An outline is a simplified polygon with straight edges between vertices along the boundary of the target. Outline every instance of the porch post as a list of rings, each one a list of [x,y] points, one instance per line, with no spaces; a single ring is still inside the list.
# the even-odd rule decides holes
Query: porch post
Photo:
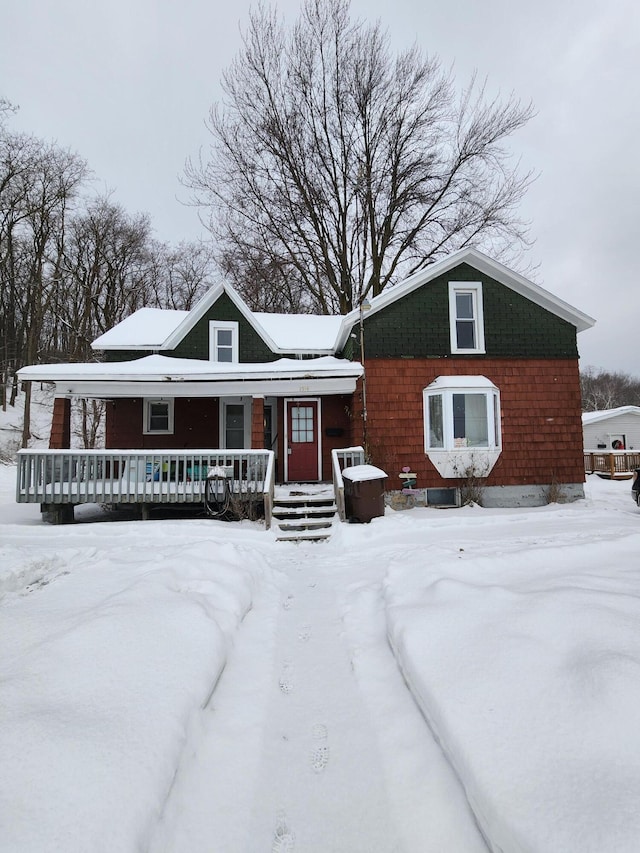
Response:
[[[54,404],[49,445],[49,449],[69,449],[71,440],[71,401],[67,398],[56,398],[54,400]]]
[[[367,428],[364,401],[365,396],[364,383],[364,378],[360,377],[357,381],[356,390],[352,396],[352,444],[361,444],[367,453]]]
[[[253,396],[252,401],[251,445],[251,449],[264,449],[264,396]]]

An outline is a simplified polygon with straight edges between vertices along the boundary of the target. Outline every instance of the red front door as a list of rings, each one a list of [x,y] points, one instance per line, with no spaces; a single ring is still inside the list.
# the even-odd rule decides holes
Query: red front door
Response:
[[[319,466],[319,401],[315,400],[286,400],[287,436],[287,482],[319,481],[320,477]]]

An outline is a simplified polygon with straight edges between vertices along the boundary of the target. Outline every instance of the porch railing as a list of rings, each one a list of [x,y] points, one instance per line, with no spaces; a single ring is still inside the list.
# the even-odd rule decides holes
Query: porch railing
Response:
[[[622,451],[595,451],[585,450],[584,455],[585,473],[599,473],[604,474],[613,478],[623,476],[640,466],[640,452]]]
[[[331,454],[332,458],[332,473],[336,505],[338,514],[341,521],[345,521],[346,517],[344,494],[344,484],[342,474],[342,470],[347,467],[364,464],[365,460],[364,449],[360,446],[332,450]]]
[[[193,450],[187,451],[157,450],[148,452],[121,450],[21,450],[18,454],[16,498],[19,503],[62,504],[103,503],[188,503],[204,501],[208,471],[212,468],[223,469],[231,489],[237,495],[255,493],[264,495],[266,521],[270,523],[274,484],[274,452],[266,450]]]

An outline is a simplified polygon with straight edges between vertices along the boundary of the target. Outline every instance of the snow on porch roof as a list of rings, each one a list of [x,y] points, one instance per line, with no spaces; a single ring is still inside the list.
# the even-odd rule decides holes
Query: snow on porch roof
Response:
[[[197,381],[219,381],[243,379],[269,379],[343,377],[358,377],[364,372],[360,363],[328,356],[311,359],[281,359],[272,362],[258,363],[223,363],[192,359],[181,359],[158,355],[152,355],[130,361],[99,363],[71,363],[34,365],[22,368],[18,373],[22,381],[66,382],[74,380],[103,382],[108,381],[145,381],[164,382]]]
[[[335,315],[275,314],[256,312],[251,315],[256,324],[260,326],[275,345],[277,351],[287,353],[333,353],[343,318]],[[140,309],[100,336],[91,344],[95,350],[160,350],[191,312],[147,307]]]

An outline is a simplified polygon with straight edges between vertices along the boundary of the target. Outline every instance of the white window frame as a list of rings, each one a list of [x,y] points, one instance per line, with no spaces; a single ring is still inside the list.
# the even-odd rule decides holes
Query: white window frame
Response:
[[[501,412],[500,390],[484,376],[441,376],[423,390],[424,448],[427,456],[444,478],[453,478],[466,476],[470,465],[484,476],[491,471],[502,451]],[[487,444],[473,446],[456,444],[454,424],[454,395],[483,395],[486,400],[487,426]],[[437,446],[431,446],[430,437],[430,400],[439,396],[442,402],[442,439]]]
[[[239,346],[238,342],[239,334],[239,324],[235,321],[225,321],[211,320],[209,323],[209,359],[214,362],[221,363],[237,363],[239,356]],[[232,334],[232,358],[231,362],[220,362],[218,358],[218,332],[223,330],[231,330]]]
[[[143,413],[143,434],[147,435],[170,434],[174,434],[174,398],[144,398]],[[164,430],[151,429],[151,404],[163,404],[167,405],[168,421],[168,428]]]
[[[241,449],[251,449],[252,397],[229,397],[227,398],[220,398],[219,415],[219,443],[221,449],[227,449],[226,444],[226,414],[228,405],[242,405],[244,410],[243,416],[244,438],[244,447]]]
[[[482,282],[469,282],[449,281],[449,288],[450,341],[452,354],[485,354],[484,320],[483,313],[483,299]],[[457,303],[456,298],[458,294],[470,294],[472,298],[473,317],[470,322],[474,323],[475,348],[467,348],[458,346],[457,324]],[[469,318],[459,318],[465,321]]]

